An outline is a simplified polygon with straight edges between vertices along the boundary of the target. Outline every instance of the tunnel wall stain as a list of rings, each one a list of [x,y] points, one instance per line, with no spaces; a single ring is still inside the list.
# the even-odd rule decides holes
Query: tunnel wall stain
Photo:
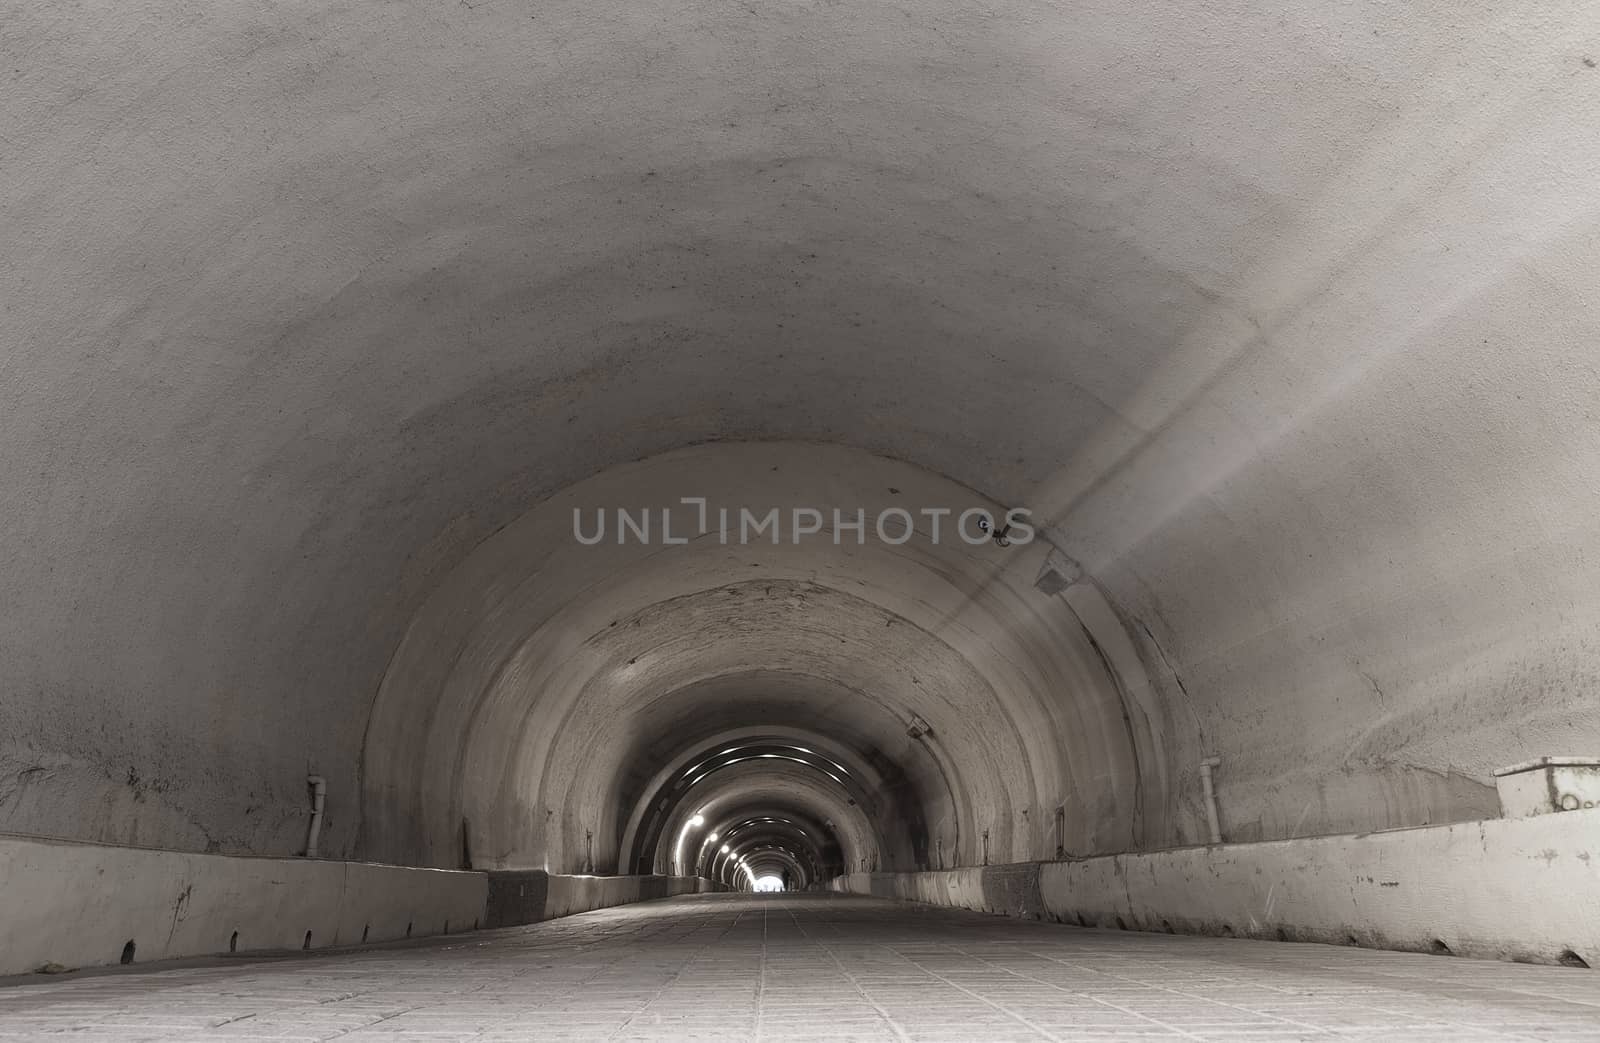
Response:
[[[1229,844],[1071,860],[903,874],[852,874],[832,880],[831,889],[1088,927],[1350,945],[1529,962],[1600,965],[1600,813],[1598,809],[1502,820],[1251,844]]]

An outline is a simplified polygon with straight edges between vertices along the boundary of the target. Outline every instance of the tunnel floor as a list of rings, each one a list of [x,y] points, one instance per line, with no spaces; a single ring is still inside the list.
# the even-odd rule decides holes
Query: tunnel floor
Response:
[[[396,1040],[705,1039],[956,1040],[1173,1038],[1222,1040],[1379,1039],[1600,1039],[1600,974],[1586,971],[1323,946],[1097,931],[859,898],[817,895],[695,896],[607,910],[527,927],[410,945],[267,959],[226,958],[208,964],[26,982],[0,990],[0,1039],[142,1040],[387,1038]]]

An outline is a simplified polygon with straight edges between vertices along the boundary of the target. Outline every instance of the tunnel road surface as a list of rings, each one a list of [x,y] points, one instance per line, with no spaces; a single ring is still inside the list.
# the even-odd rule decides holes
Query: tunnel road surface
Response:
[[[145,1040],[317,1040],[470,1041],[644,1039],[1009,1040],[1550,1040],[1600,1039],[1600,975],[1590,971],[1325,946],[1088,930],[857,897],[809,895],[702,895],[611,909],[528,927],[471,934],[414,945],[268,959],[224,959],[205,966],[139,969],[72,979],[39,979],[0,990],[0,1039]]]

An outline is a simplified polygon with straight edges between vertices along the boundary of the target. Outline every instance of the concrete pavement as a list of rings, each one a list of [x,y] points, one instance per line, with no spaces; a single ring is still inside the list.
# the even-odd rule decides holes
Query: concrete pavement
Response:
[[[1010,1040],[1039,1039],[1459,1040],[1600,1039],[1600,975],[1588,971],[1321,946],[1090,930],[855,897],[824,895],[707,895],[616,908],[528,927],[366,950],[112,973],[75,979],[38,979],[0,990],[0,1040],[328,1040],[333,1038],[459,1041],[646,1039]]]

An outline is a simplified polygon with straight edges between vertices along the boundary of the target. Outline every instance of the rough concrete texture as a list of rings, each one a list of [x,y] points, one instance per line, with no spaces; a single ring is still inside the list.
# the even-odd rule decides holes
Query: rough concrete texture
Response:
[[[1084,926],[1331,943],[1576,966],[1600,965],[1600,809],[1527,818],[1250,844],[1197,847],[1057,862],[971,868],[941,873],[851,874],[831,881],[831,889]]]
[[[677,877],[551,875],[543,872],[464,872],[325,860],[249,858],[149,850],[0,836],[0,975],[23,974],[54,964],[57,970],[117,964],[133,941],[132,963],[232,952],[321,949],[532,923],[629,903],[727,889],[711,880]]]
[[[484,874],[319,860],[251,858],[123,848],[0,836],[0,975],[28,973],[52,964],[64,969],[238,951],[315,949],[471,930],[483,923],[488,886]]]
[[[905,777],[923,820],[928,861],[978,862],[987,841],[993,859],[1020,860],[1055,850],[1055,808],[1063,806],[1071,850],[1124,850],[1137,839],[1139,764],[1120,694],[1074,613],[1031,587],[1047,548],[1042,541],[1007,548],[924,534],[903,545],[825,538],[740,545],[709,534],[678,547],[630,541],[574,546],[573,511],[601,505],[662,510],[692,495],[718,505],[859,507],[873,516],[888,506],[991,507],[979,495],[922,469],[855,450],[813,444],[704,445],[614,468],[561,492],[484,542],[436,591],[410,626],[374,704],[364,761],[363,853],[389,862],[456,865],[465,829],[476,865],[579,871],[586,861],[611,872],[637,800],[654,796],[649,785],[628,792],[628,776],[651,777],[689,753],[717,751],[734,727],[807,746],[818,733],[847,748],[841,760],[892,765]],[[784,768],[766,769],[780,793],[756,786],[752,762],[710,776],[676,811],[658,840],[657,872],[686,872],[664,860],[690,816],[721,814],[719,795],[732,790],[749,802],[790,801],[796,810],[833,823],[852,867],[913,868],[902,814],[818,772],[782,781]],[[932,731],[909,737],[908,725],[919,714]]]
[[[913,860],[934,866],[1125,850],[1203,839],[1194,765],[1215,753],[1224,836],[1244,841],[1492,815],[1491,769],[1520,759],[1600,748],[1599,298],[1600,140],[1588,132],[1600,91],[1600,11],[1588,0],[1272,6],[1249,0],[1017,3],[710,5],[434,3],[39,5],[0,7],[0,590],[0,829],[201,851],[290,855],[304,843],[308,771],[328,778],[325,851],[441,866],[602,867],[663,850],[621,847],[652,779],[685,750],[754,724],[789,742],[824,731],[887,779],[874,826],[881,868],[909,869],[883,823],[914,807]],[[569,508],[717,494],[737,503],[877,506],[893,499],[1030,506],[1094,588],[1046,599],[1030,586],[1044,547],[575,549],[566,531]],[[829,801],[793,797],[794,813],[829,819]]]
[[[610,910],[527,928],[324,958],[245,961],[80,981],[42,979],[0,991],[0,1038],[64,1038],[95,1043],[250,1040],[520,1043],[527,1041],[659,1040],[1013,1041],[1209,1040],[1218,1043],[1461,1041],[1593,1040],[1600,1032],[1600,975],[1542,967],[1333,947],[1078,929],[870,899],[822,894],[683,898]]]

